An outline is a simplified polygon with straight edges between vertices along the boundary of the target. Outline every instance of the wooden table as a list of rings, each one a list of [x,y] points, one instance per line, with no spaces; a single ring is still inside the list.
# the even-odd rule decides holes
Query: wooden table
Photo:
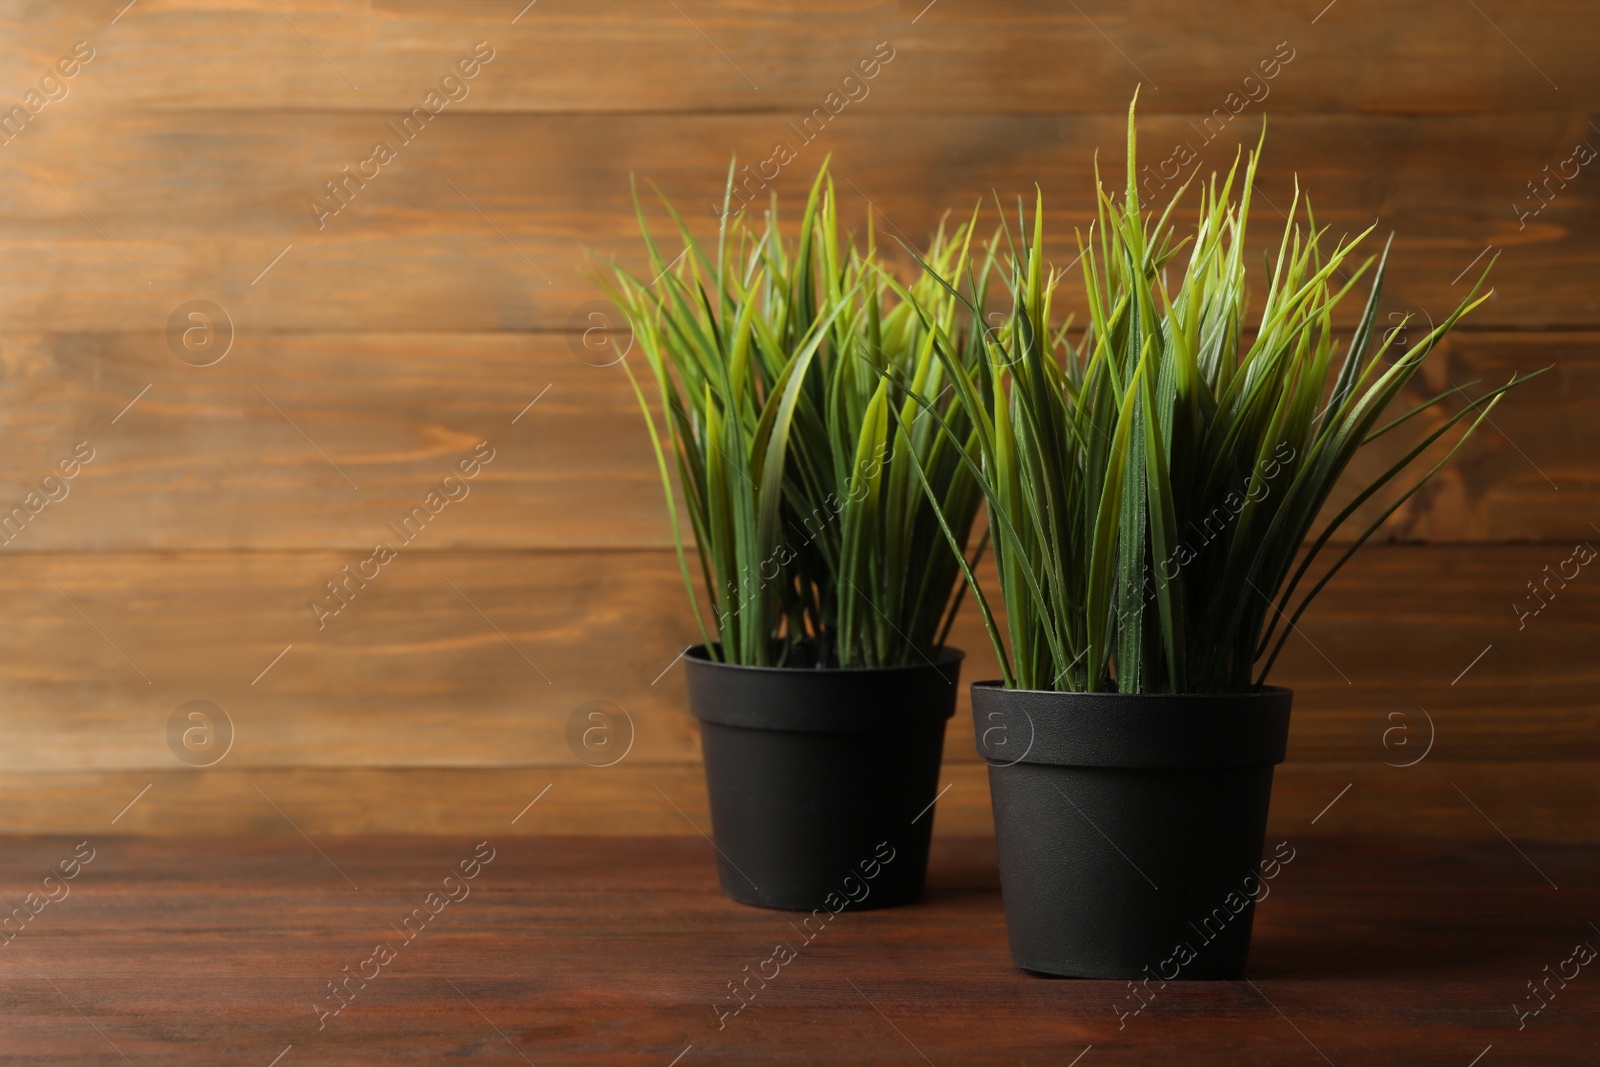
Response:
[[[591,1064],[695,1067],[703,1063],[952,1064],[1154,1064],[1419,1065],[1595,1064],[1600,1057],[1600,961],[1562,985],[1553,977],[1579,941],[1600,947],[1600,847],[1470,843],[1305,837],[1259,911],[1249,982],[1171,984],[1136,1015],[1118,1016],[1135,1003],[1125,984],[1036,978],[1014,970],[1007,955],[992,840],[937,841],[926,902],[896,911],[842,913],[807,943],[791,914],[736,906],[717,894],[709,844],[697,838],[508,837],[491,841],[381,837],[298,838],[98,839],[72,881],[43,883],[46,870],[74,857],[75,839],[0,838],[0,902],[22,907],[29,892],[56,895],[0,951],[0,1064],[138,1065]],[[740,1013],[719,1019],[714,1005],[734,1006],[728,983],[762,970],[780,942],[797,952]],[[1519,1022],[1512,1005],[1533,1006],[1527,983],[1548,980],[1547,1008]],[[493,857],[469,879],[444,880],[476,852]],[[336,1000],[328,984],[358,971],[347,991]]]

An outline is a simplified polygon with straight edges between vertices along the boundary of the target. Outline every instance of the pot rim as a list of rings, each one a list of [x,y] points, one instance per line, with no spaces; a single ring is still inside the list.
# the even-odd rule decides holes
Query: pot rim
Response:
[[[944,729],[958,703],[962,651],[948,648],[940,656],[942,663],[872,668],[751,667],[710,661],[703,646],[692,646],[685,657],[690,713],[704,724],[753,729],[855,734],[912,729]]]
[[[1272,685],[1257,686],[1242,692],[1209,693],[1139,692],[1128,693],[1122,692],[1050,690],[1007,688],[1001,679],[988,679],[972,682],[972,687],[1001,692],[1055,697],[1129,699],[1149,700],[1159,698],[1193,701],[1206,700],[1223,700],[1236,701],[1245,699],[1292,696],[1294,691],[1287,687]]]
[[[1266,686],[1240,694],[1098,693],[1004,689],[997,681],[973,683],[971,701],[978,754],[988,762],[992,774],[1018,764],[1057,767],[1192,770],[1273,766],[1285,760],[1293,692],[1287,688]]]
[[[948,645],[942,646],[933,662],[926,661],[892,666],[838,668],[810,667],[781,667],[735,664],[711,660],[705,643],[697,643],[685,648],[679,656],[694,660],[704,667],[741,672],[766,673],[781,676],[803,676],[814,677],[839,676],[856,676],[870,674],[888,675],[897,672],[923,672],[961,663],[965,657],[964,650]]]

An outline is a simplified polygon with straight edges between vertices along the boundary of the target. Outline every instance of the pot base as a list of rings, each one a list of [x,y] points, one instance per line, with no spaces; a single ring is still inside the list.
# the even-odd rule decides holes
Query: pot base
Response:
[[[1259,879],[1251,880],[1259,861],[1272,767],[1213,771],[1136,771],[1019,765],[989,768],[1011,957],[1023,969],[1066,977],[1117,979],[1238,978],[1245,964]]]
[[[692,712],[699,721],[721,890],[735,901],[761,907],[799,911],[883,908],[912,902],[922,895],[946,725],[954,711],[961,652],[946,648],[936,664],[866,669],[759,668],[713,663],[699,647],[686,655]]]
[[[838,910],[843,899],[853,911],[909,904],[922,896],[933,817],[932,809],[913,822],[934,796],[946,724],[940,721],[896,733],[847,734],[749,729],[702,721],[702,745],[709,782],[720,886],[723,894],[743,904],[793,911]]]

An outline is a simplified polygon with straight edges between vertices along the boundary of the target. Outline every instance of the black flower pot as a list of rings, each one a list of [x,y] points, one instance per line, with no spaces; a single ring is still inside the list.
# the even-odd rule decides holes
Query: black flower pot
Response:
[[[868,669],[763,668],[713,663],[701,645],[686,654],[691,713],[699,720],[721,888],[728,897],[746,904],[796,910],[885,907],[910,902],[922,894],[946,722],[954,713],[961,651],[946,648],[936,664]]]
[[[996,681],[971,687],[979,753],[988,761],[1008,940],[1013,961],[1021,968],[1052,975],[1109,979],[1240,978],[1246,964],[1255,901],[1268,892],[1259,870],[1274,766],[1284,758],[1292,692],[1275,686],[1240,695],[1157,695],[1006,690]]]

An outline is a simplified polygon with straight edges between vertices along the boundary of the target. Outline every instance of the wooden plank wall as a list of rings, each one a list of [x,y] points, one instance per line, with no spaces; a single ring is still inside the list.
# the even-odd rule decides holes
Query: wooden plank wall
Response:
[[[642,266],[629,197],[629,175],[658,184],[706,234],[730,155],[758,166],[783,142],[799,156],[765,186],[792,199],[830,153],[853,222],[922,239],[945,211],[1044,189],[1061,264],[1092,213],[1093,166],[1123,167],[1123,112],[1137,84],[1152,193],[1175,155],[1215,169],[1269,127],[1258,238],[1264,242],[1300,180],[1324,226],[1398,234],[1385,316],[1439,320],[1493,256],[1496,293],[1437,357],[1417,395],[1554,368],[1505,404],[1449,472],[1408,504],[1305,619],[1276,679],[1298,690],[1293,733],[1272,816],[1283,827],[1587,840],[1600,837],[1600,579],[1585,570],[1521,625],[1514,608],[1600,526],[1600,178],[1577,145],[1600,145],[1600,26],[1583,0],[1237,3],[1226,10],[1173,0],[745,4],[390,0],[2,0],[0,21],[0,342],[0,504],[22,503],[81,441],[92,454],[0,551],[0,829],[78,833],[693,832],[706,808],[677,653],[693,637],[643,432],[623,375],[582,346],[595,257]],[[479,475],[336,616],[320,623],[310,605],[484,441]],[[985,832],[989,803],[964,704],[950,732],[940,831]],[[190,700],[214,701],[234,725],[231,749],[210,768],[180,763],[167,742],[173,710]],[[568,720],[593,700],[627,711],[634,737],[625,759],[601,769],[575,758]],[[172,338],[192,300],[223,309],[227,356],[203,368],[178,359]],[[396,150],[334,213],[325,184],[362,165],[380,139]],[[963,620],[969,679],[993,673],[980,629]],[[427,105],[440,110],[407,142],[389,125]],[[473,78],[440,84],[464,58]],[[844,80],[874,58],[874,78]]]

